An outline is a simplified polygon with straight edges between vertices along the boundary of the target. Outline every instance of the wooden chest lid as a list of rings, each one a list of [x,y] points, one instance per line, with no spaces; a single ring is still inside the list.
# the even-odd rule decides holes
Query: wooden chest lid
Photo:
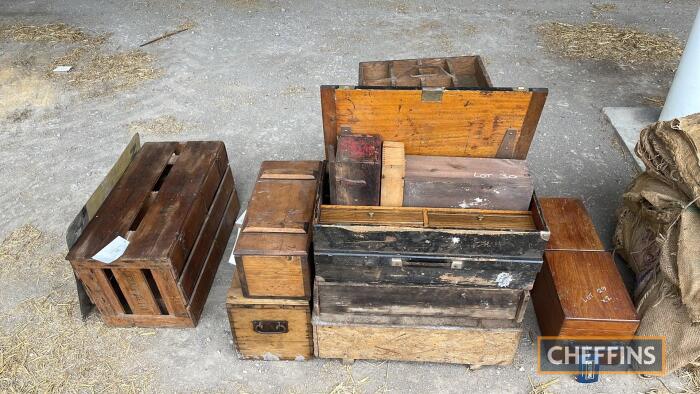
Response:
[[[547,250],[579,250],[602,251],[605,249],[603,244],[598,235],[590,217],[581,200],[573,198],[551,197],[542,197],[540,201],[544,218],[550,230],[550,238],[547,246]]]
[[[310,224],[313,219],[313,211],[318,197],[323,163],[319,161],[266,161],[261,164],[261,168],[248,205],[246,217],[234,253],[239,254],[275,254],[280,255],[303,254],[307,253],[310,240]]]
[[[377,87],[321,86],[321,96],[326,159],[332,158],[338,135],[344,133],[381,135],[384,141],[404,142],[406,155],[421,155],[506,158],[525,159],[527,155],[547,94],[547,89],[477,88],[422,88],[400,87],[387,88]]]
[[[565,319],[580,320],[631,321],[638,321],[636,311],[622,279],[616,267],[611,253],[603,251],[583,251],[579,252],[565,251],[545,251],[545,263],[546,269],[550,274],[564,314]]]
[[[203,220],[228,165],[228,160],[223,142],[217,141],[199,142],[172,142],[145,143],[68,254],[67,260],[88,260],[117,236],[129,239],[129,245],[119,261],[138,260],[168,260],[180,249],[188,249],[194,241],[199,229],[197,220]]]

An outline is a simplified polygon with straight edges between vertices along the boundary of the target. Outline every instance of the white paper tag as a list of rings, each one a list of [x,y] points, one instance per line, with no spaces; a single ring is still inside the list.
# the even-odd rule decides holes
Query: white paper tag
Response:
[[[236,234],[233,247],[232,252],[229,259],[229,263],[235,266],[236,265],[235,258],[233,251],[235,248],[237,242],[240,235],[241,229],[244,222],[247,211],[246,209],[237,219],[235,223]]]
[[[121,257],[129,245],[129,241],[120,236],[118,236],[96,254],[92,258],[103,263],[109,264]]]
[[[69,72],[72,68],[72,66],[58,66],[53,69],[53,72],[60,73],[64,73]]]

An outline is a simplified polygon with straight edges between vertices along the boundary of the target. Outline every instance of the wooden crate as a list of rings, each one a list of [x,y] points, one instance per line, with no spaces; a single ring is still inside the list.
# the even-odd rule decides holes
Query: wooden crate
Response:
[[[310,224],[312,220],[314,208],[319,197],[324,165],[319,161],[267,161],[262,163],[260,172],[248,205],[246,217],[234,250],[234,255],[242,287],[243,294],[247,297],[274,298],[294,298],[310,300],[312,271],[310,264],[309,253],[311,246]]]
[[[461,56],[459,57],[431,58],[360,62],[359,67],[359,86],[404,87],[471,87],[486,88],[491,87],[491,82],[480,56]]]
[[[311,336],[312,331],[310,322],[311,312],[309,300],[269,298],[265,299],[257,298],[247,298],[243,296],[238,278],[238,274],[234,272],[234,277],[227,296],[226,304],[231,330],[236,348],[240,358],[245,359],[284,360],[292,360],[301,361],[310,359],[313,355],[313,346]]]
[[[197,324],[240,207],[224,144],[220,142],[145,143],[68,252],[67,257],[90,299],[98,308],[106,324],[116,326],[173,327],[192,327]],[[125,237],[130,242],[122,256],[108,265],[91,258],[117,236]]]
[[[542,334],[548,336],[608,336],[623,337],[633,335],[639,324],[635,308],[614,262],[612,253],[605,251],[589,216],[580,200],[564,198],[543,198],[542,202],[545,218],[551,226],[552,235],[545,254],[543,269],[538,275],[532,291],[533,304]]]
[[[357,359],[435,362],[479,365],[504,365],[511,364],[517,351],[522,331],[522,325],[511,320],[499,320],[416,316],[414,315],[390,316],[382,314],[336,314],[319,307],[319,295],[315,293],[312,319],[314,350],[316,357],[327,358],[337,358],[352,362]]]

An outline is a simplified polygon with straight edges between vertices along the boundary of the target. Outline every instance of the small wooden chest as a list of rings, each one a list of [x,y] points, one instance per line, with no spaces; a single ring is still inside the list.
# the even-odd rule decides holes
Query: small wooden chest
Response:
[[[633,335],[638,327],[639,321],[633,304],[622,279],[615,265],[612,253],[603,250],[603,246],[583,205],[580,200],[563,198],[543,198],[542,203],[545,217],[552,229],[551,239],[544,256],[544,264],[542,270],[538,275],[531,293],[534,307],[542,334],[548,336],[608,336],[621,337]]]
[[[315,356],[322,358],[385,360],[437,362],[478,365],[504,365],[512,363],[518,347],[522,331],[521,325],[510,321],[505,321],[482,319],[462,319],[408,315],[393,317],[381,314],[338,314],[324,311],[323,307],[319,307],[318,294],[314,294],[315,303],[312,321]]]
[[[310,300],[312,271],[310,264],[309,253],[311,245],[311,223],[315,206],[318,199],[323,172],[322,161],[267,161],[262,163],[260,172],[248,205],[246,217],[234,250],[234,254],[243,292],[246,297],[275,298],[294,298]]]
[[[310,359],[313,355],[310,318],[311,316],[310,301],[294,299],[255,299],[243,297],[237,273],[234,273],[232,284],[228,292],[226,303],[227,310],[234,342],[240,358],[245,359],[286,360],[295,360],[300,361]]]
[[[90,299],[98,308],[106,324],[116,326],[192,327],[197,324],[230,235],[239,207],[238,199],[223,142],[145,143],[68,252],[67,257]],[[119,235],[130,242],[121,257],[108,264],[95,260],[93,256]]]
[[[473,87],[486,88],[491,87],[491,82],[480,56],[462,56],[461,57],[431,58],[362,62],[359,66],[359,86],[408,87]]]

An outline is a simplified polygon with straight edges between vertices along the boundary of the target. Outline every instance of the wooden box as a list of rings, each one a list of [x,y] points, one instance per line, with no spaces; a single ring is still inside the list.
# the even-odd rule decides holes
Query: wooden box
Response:
[[[622,337],[634,335],[639,323],[635,308],[614,262],[612,253],[603,250],[603,246],[583,205],[580,200],[561,198],[543,198],[542,202],[545,218],[551,226],[551,238],[546,251],[542,270],[538,275],[531,294],[540,329],[544,336],[605,336]]]
[[[357,359],[438,362],[477,365],[502,365],[511,364],[517,351],[522,331],[521,324],[510,321],[504,321],[481,319],[462,319],[408,315],[398,316],[391,316],[380,314],[336,314],[319,307],[319,294],[314,294],[315,303],[312,320],[313,330],[314,352],[317,357],[326,358],[337,358],[349,361]]]
[[[67,257],[90,299],[98,308],[106,324],[116,326],[193,327],[198,321],[228,240],[239,208],[239,204],[224,144],[220,142],[145,143],[68,252]],[[93,256],[119,235],[130,243],[121,257],[109,264],[94,260]]]
[[[227,296],[226,305],[234,342],[240,358],[245,359],[284,360],[295,360],[300,361],[310,359],[313,354],[313,346],[311,337],[310,310],[310,301],[294,299],[274,299],[244,298],[236,272]]]
[[[318,199],[323,172],[322,161],[267,161],[262,163],[258,178],[248,205],[246,217],[234,250],[234,255],[244,296],[256,298],[294,298],[311,300],[311,279],[313,275],[309,255],[311,244],[311,223],[315,206]]]
[[[380,205],[380,190],[382,163],[382,139],[375,135],[359,135],[349,134],[339,136],[337,142],[337,150],[335,160],[332,160],[333,166],[329,168],[330,197],[332,202],[339,205]]]
[[[491,82],[480,56],[462,56],[461,57],[431,58],[362,62],[359,66],[359,86],[400,87],[470,87],[487,88],[491,87]]]

